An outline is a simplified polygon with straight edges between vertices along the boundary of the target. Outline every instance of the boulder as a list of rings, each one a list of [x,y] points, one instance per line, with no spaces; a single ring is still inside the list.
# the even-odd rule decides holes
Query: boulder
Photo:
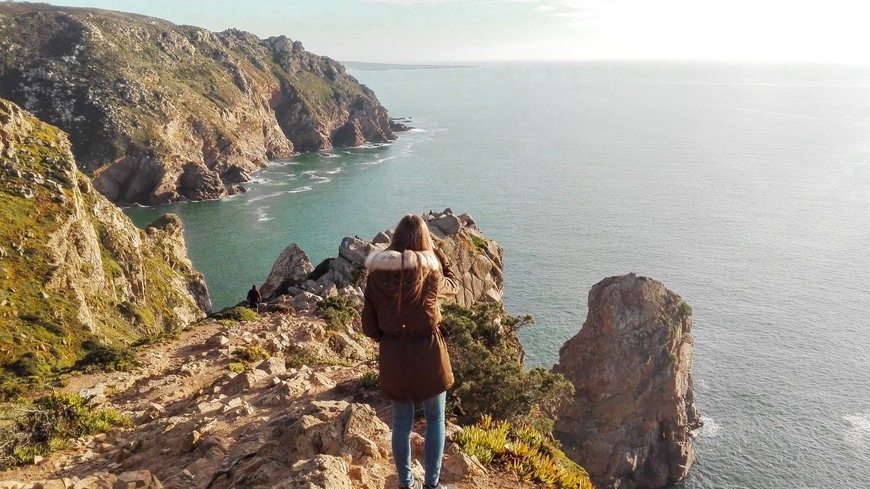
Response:
[[[563,375],[576,387],[573,401],[561,407],[554,431],[567,455],[586,469],[597,487],[626,489],[666,487],[685,478],[694,460],[691,432],[701,427],[701,421],[695,407],[691,370],[693,345],[691,308],[677,295],[655,280],[631,274],[604,279],[589,291],[587,319],[579,333],[561,346],[559,363],[552,370]]]
[[[325,455],[318,455],[313,458],[297,462],[290,468],[290,480],[285,481],[275,487],[282,488],[337,489],[353,489],[357,487],[348,475],[349,467],[346,461],[340,457]]]
[[[265,282],[260,288],[261,295],[265,299],[285,292],[288,286],[302,282],[314,269],[306,254],[299,246],[294,243],[286,247],[278,257],[271,270]]]
[[[257,369],[265,372],[273,376],[286,374],[285,360],[282,358],[273,356],[265,360],[258,365]]]
[[[280,425],[289,423],[287,430],[282,433],[278,444],[285,460],[291,462],[303,459],[309,459],[321,454],[337,457],[345,456],[357,463],[366,458],[385,459],[389,456],[387,451],[390,428],[381,421],[371,406],[364,404],[352,404],[342,401],[322,401],[309,404],[298,418],[292,418],[275,421]]]

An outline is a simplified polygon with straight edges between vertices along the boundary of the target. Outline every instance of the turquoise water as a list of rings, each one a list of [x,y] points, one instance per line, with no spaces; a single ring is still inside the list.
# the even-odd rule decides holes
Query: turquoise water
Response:
[[[583,63],[569,64],[486,65],[470,68],[350,72],[374,90],[393,116],[412,116],[415,129],[386,146],[339,150],[278,161],[255,175],[249,192],[223,201],[183,204],[127,211],[140,225],[168,210],[182,215],[193,264],[205,274],[217,308],[240,302],[252,283],[262,284],[280,250],[293,241],[306,249],[314,262],[336,255],[342,236],[372,237],[407,213],[449,208],[472,214],[486,233],[505,248],[506,305],[511,313],[531,313],[538,323],[521,332],[530,365],[550,366],[557,360],[559,347],[583,325],[588,288],[606,276],[634,272],[660,280],[694,306],[696,402],[707,424],[696,440],[697,462],[684,488],[859,488],[870,479],[870,369],[868,327],[870,256],[870,71],[866,68],[676,64]]]

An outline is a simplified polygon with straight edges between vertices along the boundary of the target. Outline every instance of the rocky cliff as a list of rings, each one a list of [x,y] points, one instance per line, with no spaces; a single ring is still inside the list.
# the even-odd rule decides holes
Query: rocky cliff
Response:
[[[304,151],[393,140],[389,117],[372,92],[346,73],[344,67],[331,59],[306,52],[301,43],[282,36],[263,39],[237,29],[216,33],[190,26],[180,26],[159,19],[118,12],[5,2],[0,5],[0,97],[5,97],[69,133],[77,161],[97,189],[113,201],[151,203],[219,198],[225,194],[224,184],[248,180],[248,172],[264,166],[269,159]]]
[[[86,340],[97,340],[103,343],[123,342],[177,328],[202,317],[211,307],[203,277],[193,269],[187,255],[179,219],[171,215],[164,216],[143,231],[139,229],[113,204],[94,190],[88,178],[78,171],[66,135],[56,128],[40,121],[10,102],[0,99],[0,296],[0,363],[9,364],[24,355],[38,356],[22,374],[34,374],[39,369],[70,365],[81,351],[80,347]]]
[[[586,468],[598,488],[662,488],[685,478],[695,458],[690,433],[702,425],[695,407],[691,370],[693,345],[691,308],[678,296],[654,280],[630,274],[604,279],[589,291],[587,319],[579,333],[562,346],[558,363],[553,370],[564,375],[575,387],[574,402],[562,407],[554,432],[568,455]]]
[[[113,407],[133,419],[133,426],[75,440],[69,449],[33,457],[34,464],[15,468],[0,475],[0,488],[31,489],[51,487],[181,487],[211,489],[256,487],[357,488],[394,487],[398,486],[390,448],[390,407],[377,388],[377,344],[363,335],[357,319],[343,325],[316,317],[311,306],[334,294],[358,295],[365,252],[385,247],[392,231],[386,231],[370,242],[355,238],[344,239],[337,256],[313,268],[302,251],[292,244],[275,263],[273,299],[253,321],[209,318],[159,346],[138,350],[138,367],[130,372],[95,373],[67,378],[61,390],[84,394],[92,407]],[[485,238],[469,215],[455,216],[448,210],[426,216],[438,245],[452,258],[464,289],[458,301],[492,301],[500,299],[502,252],[496,243]],[[463,429],[449,421],[442,479],[456,489],[537,487],[501,467],[493,471],[462,451],[456,435]],[[414,475],[421,479],[424,438],[417,431],[411,435]],[[296,311],[279,304],[294,305]]]
[[[370,242],[357,236],[344,238],[338,250],[338,256],[313,267],[304,251],[295,244],[289,245],[279,256],[261,289],[264,298],[288,304],[298,310],[309,310],[324,297],[337,295],[361,298],[366,276],[364,266],[365,259],[371,251],[387,249],[394,230],[390,229],[376,235]],[[465,308],[479,302],[500,302],[503,294],[503,250],[496,242],[488,239],[481,233],[472,217],[467,214],[455,215],[451,209],[446,209],[442,212],[430,212],[424,216],[436,246],[450,259],[453,271],[458,278],[460,290],[454,300]]]

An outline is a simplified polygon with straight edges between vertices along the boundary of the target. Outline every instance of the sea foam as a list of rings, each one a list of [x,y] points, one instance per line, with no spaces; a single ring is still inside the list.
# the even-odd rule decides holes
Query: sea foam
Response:
[[[843,415],[843,419],[849,424],[844,435],[844,441],[853,445],[864,445],[870,442],[870,413],[864,413],[860,414]]]

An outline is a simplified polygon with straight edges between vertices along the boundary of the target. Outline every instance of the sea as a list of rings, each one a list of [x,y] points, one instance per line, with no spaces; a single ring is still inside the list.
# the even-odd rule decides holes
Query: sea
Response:
[[[485,234],[505,248],[505,305],[511,314],[532,314],[536,323],[521,330],[528,366],[553,366],[563,343],[577,333],[585,320],[588,289],[605,277],[633,272],[659,280],[693,306],[695,401],[705,424],[695,438],[696,462],[682,488],[870,488],[870,152],[870,67],[656,62],[581,62],[573,63],[482,63],[475,66],[348,71],[375,92],[392,117],[407,118],[413,128],[391,143],[310,153],[274,161],[244,184],[248,192],[222,200],[126,210],[140,226],[168,211],[181,215],[192,262],[205,275],[216,309],[240,303],[251,285],[263,283],[281,249],[294,242],[306,250],[314,264],[336,254],[343,236],[369,238],[394,225],[404,214],[445,210],[471,214]]]

